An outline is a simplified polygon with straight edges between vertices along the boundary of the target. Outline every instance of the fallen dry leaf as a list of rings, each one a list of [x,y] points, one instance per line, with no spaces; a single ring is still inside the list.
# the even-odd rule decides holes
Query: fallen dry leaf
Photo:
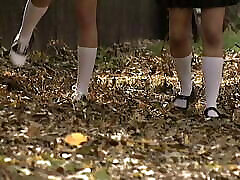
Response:
[[[84,134],[78,133],[73,133],[71,134],[66,136],[64,140],[64,141],[70,145],[75,146],[81,145],[81,144],[86,142],[88,141],[88,137],[83,135]]]
[[[36,51],[31,54],[26,66],[14,69],[10,63],[7,57],[0,58],[0,95],[0,175],[12,179],[36,179],[40,176],[44,179],[102,179],[170,179],[174,178],[183,180],[198,179],[228,179],[239,180],[240,150],[240,143],[239,138],[240,130],[239,111],[233,109],[239,109],[240,100],[239,89],[239,75],[237,63],[231,60],[233,56],[239,57],[239,53],[230,51],[227,55],[229,60],[224,63],[224,78],[218,102],[221,112],[230,116],[221,120],[205,121],[202,115],[204,108],[204,92],[203,75],[201,69],[201,59],[196,51],[196,57],[193,61],[193,80],[196,85],[197,98],[188,111],[178,111],[174,109],[171,102],[179,88],[173,60],[165,49],[158,57],[154,55],[147,49],[149,41],[145,41],[140,47],[116,45],[111,48],[100,48],[92,81],[89,88],[90,95],[84,103],[79,103],[74,110],[71,97],[72,92],[71,87],[76,82],[77,72],[77,52],[62,46],[54,46],[57,54],[51,55]],[[82,132],[72,134],[68,132]],[[26,135],[33,138],[29,139]]]
[[[239,123],[240,123],[240,109],[235,109],[234,112],[233,116],[233,120]]]
[[[27,136],[31,137],[35,137],[40,136],[41,130],[40,132],[41,125],[35,122],[30,122],[31,125],[30,126],[28,129]]]

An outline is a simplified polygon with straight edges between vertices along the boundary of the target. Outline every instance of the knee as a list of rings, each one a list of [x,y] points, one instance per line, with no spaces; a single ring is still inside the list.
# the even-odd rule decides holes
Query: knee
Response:
[[[210,29],[205,29],[203,33],[204,39],[203,37],[204,43],[205,44],[209,46],[215,47],[220,46],[222,46],[223,40],[223,34],[221,29],[221,31],[217,30],[216,30],[209,28]]]
[[[191,40],[191,35],[185,31],[179,31],[175,32],[170,32],[170,40],[171,46],[179,47],[180,46],[181,48],[181,45],[185,44]]]

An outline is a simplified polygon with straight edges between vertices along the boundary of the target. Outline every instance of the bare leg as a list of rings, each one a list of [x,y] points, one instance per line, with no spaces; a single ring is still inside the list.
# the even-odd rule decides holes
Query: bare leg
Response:
[[[174,9],[170,9],[169,14],[170,12],[170,22],[169,26],[170,33],[169,31],[170,41],[170,47],[172,56],[176,58],[182,58],[188,56],[192,51],[192,24],[191,26],[192,20],[192,9],[182,8],[172,8]]]
[[[97,48],[97,44],[98,42],[97,37],[97,33],[96,14],[97,4],[97,0],[77,0],[77,17],[79,25],[80,35],[79,46],[83,47],[96,48]]]
[[[203,39],[203,43],[204,53],[203,51],[204,56],[213,57],[222,57],[223,55],[223,24],[225,13],[225,8],[213,8],[211,9],[206,9],[202,10],[202,25]]]
[[[98,40],[97,37],[96,11],[97,7],[97,0],[77,0],[77,18],[79,23],[80,37],[78,51],[78,57],[79,61],[78,66],[77,87],[74,97],[75,101],[80,99],[82,95],[87,95],[88,91],[88,87],[90,82],[94,66],[96,57]]]
[[[176,69],[180,83],[181,89],[180,95],[186,96],[190,96],[190,95],[192,91],[191,70],[191,66],[192,54],[191,56],[192,48],[192,24],[191,26],[192,20],[192,9],[180,8],[173,8],[175,9],[170,9],[170,47],[172,56],[175,58]],[[181,108],[187,108],[187,100],[183,99],[178,96],[174,102],[174,106]]]
[[[223,24],[225,12],[225,8],[213,8],[211,9],[204,9],[202,12],[202,21],[203,43],[204,49],[203,66],[203,70],[206,88],[206,108],[211,108],[209,107],[217,108],[217,100],[222,79],[223,61],[224,63],[223,56]],[[219,116],[216,110],[210,110],[206,112],[207,116],[213,117],[217,117]]]

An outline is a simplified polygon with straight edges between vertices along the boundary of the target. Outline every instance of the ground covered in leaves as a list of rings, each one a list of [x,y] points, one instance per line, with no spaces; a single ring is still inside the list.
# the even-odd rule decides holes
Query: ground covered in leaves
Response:
[[[219,99],[219,108],[228,118],[207,120],[202,115],[204,108],[204,89],[201,68],[201,56],[195,55],[193,62],[193,79],[197,93],[197,98],[188,111],[183,112],[174,110],[171,103],[179,88],[173,61],[167,51],[163,47],[159,56],[154,53],[159,47],[152,42],[144,41],[134,45],[126,43],[108,48],[100,48],[88,99],[78,103],[72,103],[71,96],[73,92],[72,87],[76,81],[77,65],[76,52],[52,42],[44,53],[36,52],[32,53],[25,67],[21,68],[15,68],[10,64],[5,48],[0,49],[0,142],[0,179],[14,180],[29,179],[52,179],[56,180],[67,179],[99,180],[118,179],[126,180],[133,179],[153,180],[157,179],[240,179],[240,75],[239,54],[230,50],[226,52],[226,61],[224,67],[224,78]]]

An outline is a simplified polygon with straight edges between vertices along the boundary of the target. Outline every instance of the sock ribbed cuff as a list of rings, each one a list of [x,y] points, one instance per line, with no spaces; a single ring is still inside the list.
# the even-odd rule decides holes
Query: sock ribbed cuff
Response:
[[[203,56],[202,60],[204,64],[204,61],[208,61],[213,62],[222,61],[222,64],[224,62],[224,58],[222,57],[213,57]]]
[[[192,59],[193,55],[192,57],[192,52],[191,54],[185,57],[178,58],[174,57],[174,58],[176,61],[178,60],[182,61],[180,60]]]

